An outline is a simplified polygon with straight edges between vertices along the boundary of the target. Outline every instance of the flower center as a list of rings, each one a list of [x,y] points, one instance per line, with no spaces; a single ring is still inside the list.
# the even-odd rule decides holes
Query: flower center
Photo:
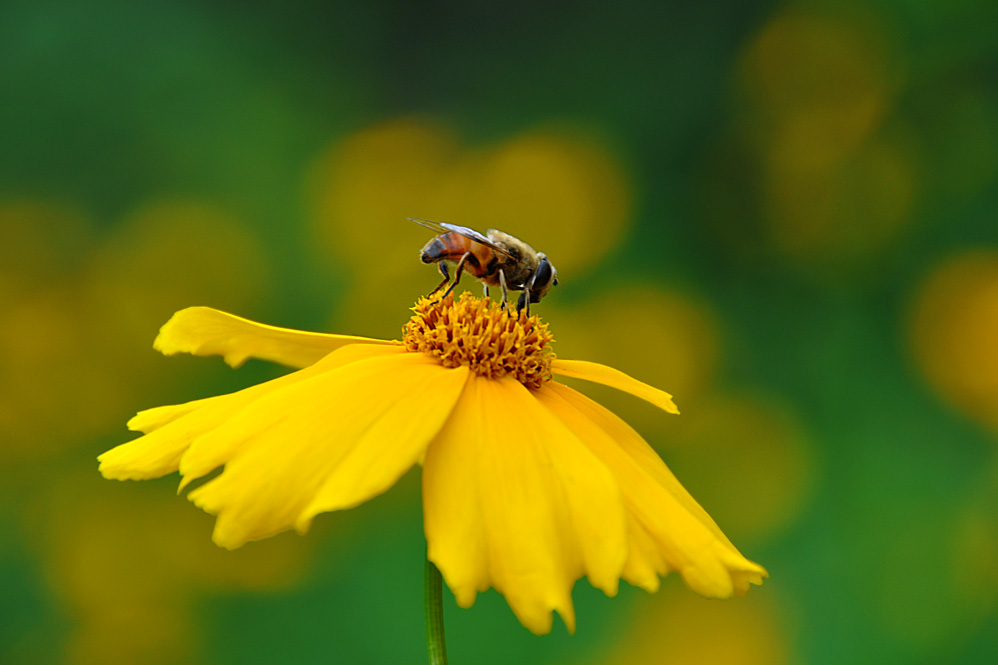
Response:
[[[500,305],[486,298],[478,298],[466,292],[455,302],[451,295],[440,301],[422,296],[412,309],[414,314],[403,328],[403,343],[408,351],[428,353],[446,367],[465,365],[481,376],[499,378],[509,375],[529,388],[538,388],[551,378],[551,361],[555,357],[550,347],[553,338],[545,323],[541,323],[538,317],[507,313]]]

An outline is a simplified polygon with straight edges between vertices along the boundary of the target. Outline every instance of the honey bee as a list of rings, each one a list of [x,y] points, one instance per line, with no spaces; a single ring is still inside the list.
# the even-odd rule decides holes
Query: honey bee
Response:
[[[524,309],[529,317],[529,304],[539,302],[547,293],[550,287],[558,284],[557,271],[544,253],[537,252],[526,243],[508,234],[492,229],[483,234],[466,227],[416,218],[408,218],[412,221],[439,233],[421,249],[421,260],[425,263],[436,263],[444,279],[431,293],[435,293],[451,281],[446,262],[456,262],[456,273],[453,281],[442,296],[448,296],[458,284],[464,270],[483,282],[486,298],[491,286],[500,285],[502,292],[502,306],[508,309],[508,290],[521,291],[517,304],[517,313]]]

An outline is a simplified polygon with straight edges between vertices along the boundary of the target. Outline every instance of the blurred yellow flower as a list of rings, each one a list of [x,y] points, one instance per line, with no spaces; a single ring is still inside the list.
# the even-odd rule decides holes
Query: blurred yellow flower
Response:
[[[627,624],[626,632],[616,637],[607,650],[598,651],[594,658],[584,661],[589,665],[784,665],[796,662],[792,655],[794,626],[785,607],[775,603],[772,596],[758,595],[743,602],[720,605],[687,594],[681,595],[671,589],[639,605]]]
[[[751,543],[772,538],[791,525],[800,517],[821,481],[819,460],[805,428],[791,408],[776,396],[754,392],[730,392],[702,398],[670,439],[659,448],[688,483],[699,488],[698,497],[711,507],[713,515],[731,526],[729,534],[741,543]]]
[[[864,267],[893,248],[911,227],[921,164],[919,142],[891,116],[904,71],[903,54],[894,45],[889,31],[868,13],[847,7],[815,8],[790,6],[774,14],[748,42],[739,57],[736,72],[737,117],[734,124],[734,143],[716,151],[712,166],[723,181],[708,191],[746,186],[745,170],[757,174],[749,180],[747,200],[761,214],[759,236],[766,246],[812,274],[828,272],[839,280],[844,272]],[[737,238],[746,231],[745,211],[731,202],[721,202],[726,222],[720,233]],[[731,170],[731,155],[743,152],[753,165]],[[741,254],[752,245],[740,242],[732,247]],[[706,205],[719,209],[713,200]]]
[[[741,595],[768,575],[762,567],[744,558],[638,434],[611,412],[572,389],[551,380],[553,374],[584,379],[624,390],[674,414],[678,412],[669,395],[602,364],[554,358],[548,326],[535,317],[507,315],[496,303],[464,294],[460,300],[418,301],[401,342],[279,329],[199,306],[178,312],[162,329],[154,347],[166,354],[222,355],[233,367],[253,356],[303,369],[232,394],[140,412],[128,425],[146,435],[100,455],[100,470],[107,479],[147,479],[180,470],[182,487],[224,465],[224,471],[188,494],[196,505],[217,516],[213,541],[228,549],[293,528],[304,533],[317,513],[353,507],[383,493],[418,462],[422,464],[424,524],[430,560],[438,566],[461,607],[471,606],[478,592],[494,587],[504,595],[520,621],[535,634],[550,631],[554,609],[574,632],[573,585],[584,574],[595,587],[614,596],[620,579],[654,592],[661,576],[676,570],[691,588],[707,597]]]
[[[152,487],[133,486],[115,493],[115,502],[90,473],[56,471],[49,469],[43,491],[19,497],[31,518],[26,530],[37,552],[38,565],[68,625],[64,648],[66,665],[119,665],[198,662],[201,632],[195,609],[207,597],[235,592],[282,590],[299,583],[310,562],[314,541],[307,539],[274,539],[235,553],[219,550],[203,538],[204,516],[186,510]]]
[[[911,346],[916,363],[929,384],[952,406],[994,430],[998,430],[998,347],[994,344],[998,331],[998,251],[980,249],[966,252],[949,257],[933,268],[914,297],[909,324]]]

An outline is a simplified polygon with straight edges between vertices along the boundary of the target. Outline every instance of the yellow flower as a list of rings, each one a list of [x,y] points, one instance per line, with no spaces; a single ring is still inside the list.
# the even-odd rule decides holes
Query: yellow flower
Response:
[[[521,623],[537,634],[548,632],[556,609],[573,632],[575,621],[570,591],[581,576],[612,597],[621,578],[650,592],[658,589],[660,576],[676,570],[693,590],[711,598],[742,594],[768,574],[762,567],[744,558],[640,436],[614,414],[574,390],[551,379],[553,374],[596,382],[627,391],[671,413],[678,413],[670,395],[606,366],[584,361],[556,359],[550,349],[551,335],[537,317],[510,316],[493,302],[465,294],[458,300],[418,301],[401,342],[295,331],[263,325],[201,306],[178,312],[162,329],[153,346],[165,354],[221,355],[234,367],[253,356],[303,369],[235,393],[140,412],[127,424],[146,435],[100,455],[100,470],[107,479],[148,479],[180,470],[182,487],[224,465],[224,471],[189,493],[190,501],[217,517],[213,540],[228,549],[293,528],[304,533],[317,513],[354,507],[387,490],[414,465],[422,463],[423,511],[429,558],[438,566],[461,607],[471,607],[478,592],[493,587],[503,594]]]

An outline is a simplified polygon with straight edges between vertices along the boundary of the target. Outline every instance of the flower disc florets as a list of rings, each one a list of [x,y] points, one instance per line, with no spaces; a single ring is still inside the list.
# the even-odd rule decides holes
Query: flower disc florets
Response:
[[[403,328],[403,342],[407,350],[422,352],[436,358],[446,367],[467,366],[478,375],[494,378],[510,376],[529,388],[538,388],[551,378],[551,364],[554,354],[550,347],[553,337],[539,317],[508,313],[498,304],[486,298],[478,298],[466,292],[455,302],[451,295],[442,300],[422,297],[411,310],[415,313]]]

